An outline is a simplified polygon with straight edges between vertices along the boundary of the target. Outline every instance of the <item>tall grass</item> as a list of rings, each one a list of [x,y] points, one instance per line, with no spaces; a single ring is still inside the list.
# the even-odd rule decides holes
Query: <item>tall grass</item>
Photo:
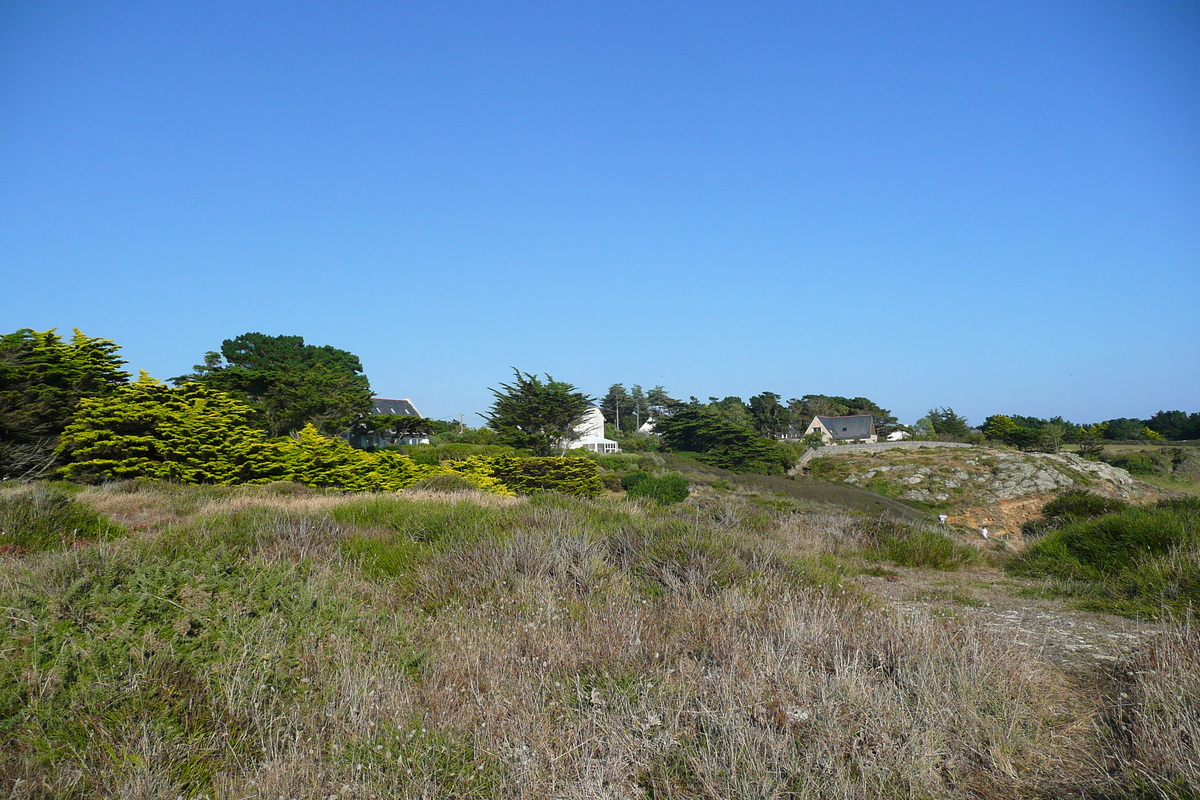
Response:
[[[1114,693],[1116,700],[1107,717],[1114,750],[1124,771],[1133,776],[1133,784],[1146,796],[1190,798],[1200,796],[1200,631],[1193,616],[1168,625],[1128,664],[1116,670]]]
[[[786,514],[727,497],[667,506],[546,496],[501,502],[433,492],[371,497],[247,493],[189,498],[164,487],[158,524],[132,537],[0,562],[0,793],[16,798],[182,797],[237,798],[533,798],[1040,797],[1194,785],[1194,766],[1180,748],[1153,743],[1191,718],[1187,702],[1157,711],[1182,668],[1174,660],[1194,654],[1193,638],[1165,646],[1137,689],[1136,744],[1117,741],[1100,722],[1118,715],[1034,652],[972,624],[885,609],[853,592],[844,560],[874,542],[911,531],[865,531],[860,519],[834,513]],[[150,516],[156,490],[142,486],[137,507],[114,504],[124,512]],[[98,490],[89,496],[102,506],[120,492]]]
[[[76,502],[73,494],[62,487],[48,484],[17,485],[0,491],[0,555],[21,555],[31,552],[60,549],[83,545],[94,540],[104,540],[123,535],[125,529],[100,515],[88,505]]]

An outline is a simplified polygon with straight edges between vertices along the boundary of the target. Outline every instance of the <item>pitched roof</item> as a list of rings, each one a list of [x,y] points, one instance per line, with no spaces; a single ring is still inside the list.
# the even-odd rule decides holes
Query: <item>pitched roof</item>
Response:
[[[874,434],[873,425],[873,417],[869,415],[859,415],[832,417],[818,415],[817,418],[826,429],[830,431],[834,439],[866,439]]]
[[[373,408],[373,413],[378,414],[412,416],[421,416],[409,399],[400,399],[372,398]]]

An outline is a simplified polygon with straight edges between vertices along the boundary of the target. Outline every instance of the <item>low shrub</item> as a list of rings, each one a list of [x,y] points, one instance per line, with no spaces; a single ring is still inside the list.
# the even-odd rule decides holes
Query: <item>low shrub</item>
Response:
[[[462,476],[457,474],[442,474],[429,477],[421,480],[412,485],[411,489],[451,493],[456,492],[477,491],[477,487]]]
[[[850,475],[849,467],[845,459],[837,457],[818,457],[809,461],[806,467],[808,475],[814,479],[828,481],[841,481]]]
[[[958,570],[961,566],[976,564],[983,560],[980,552],[973,547],[959,543],[938,531],[906,524],[886,518],[879,518],[861,522],[856,526],[857,532],[867,543],[863,555],[872,560],[893,562],[898,565],[949,571]]]
[[[505,486],[519,494],[531,494],[537,492],[557,492],[573,496],[592,497],[598,496],[603,488],[597,463],[587,458],[535,457],[526,458],[499,457],[489,460],[490,474]]]
[[[622,488],[628,491],[633,489],[642,483],[653,479],[653,476],[645,472],[636,472],[623,476],[620,480],[620,484]]]
[[[659,477],[652,477],[642,473],[634,474],[647,476],[635,482],[627,488],[628,497],[634,499],[643,497],[654,500],[663,505],[667,505],[681,502],[689,496],[688,480],[677,474],[670,474]]]
[[[1167,499],[1149,507],[1131,507],[1090,519],[1070,520],[1040,538],[1007,566],[1010,571],[1020,576],[1049,578],[1060,582],[1061,592],[1078,598],[1079,605],[1096,610],[1157,616],[1161,613],[1184,613],[1188,607],[1200,605],[1200,498]]]
[[[30,552],[63,549],[81,541],[110,539],[125,534],[122,527],[110,522],[85,505],[78,502],[63,488],[44,484],[36,484],[0,492],[0,554],[7,553],[18,555]]]
[[[1021,533],[1026,536],[1039,536],[1068,523],[1092,519],[1108,514],[1121,511],[1129,507],[1129,503],[1121,499],[1102,496],[1086,490],[1073,490],[1062,493],[1042,506],[1042,518],[1027,521],[1021,525]]]

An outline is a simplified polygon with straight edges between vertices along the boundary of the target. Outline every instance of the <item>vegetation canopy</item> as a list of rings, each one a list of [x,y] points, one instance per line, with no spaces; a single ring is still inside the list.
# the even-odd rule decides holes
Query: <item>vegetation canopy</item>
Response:
[[[498,433],[499,443],[528,450],[536,456],[548,456],[565,452],[577,437],[574,428],[581,420],[592,400],[569,383],[557,381],[547,374],[544,382],[535,375],[514,369],[514,381],[510,384],[500,384],[499,389],[490,389],[496,398],[489,413],[484,415],[488,425]]]
[[[195,372],[172,379],[175,386],[194,381],[230,393],[246,402],[258,412],[254,423],[272,437],[294,433],[309,424],[329,435],[344,433],[355,422],[369,414],[371,409],[371,390],[358,357],[346,351],[329,346],[307,345],[301,336],[272,336],[254,332],[223,341],[220,353],[208,352],[203,364],[194,366]]]
[[[126,362],[118,356],[119,346],[108,340],[86,336],[76,328],[70,341],[63,340],[54,330],[39,332],[26,328],[0,337],[0,478],[32,478],[46,475],[62,462],[55,453],[58,437],[66,427],[81,401],[87,398],[107,396],[128,382],[129,374],[120,368]]]

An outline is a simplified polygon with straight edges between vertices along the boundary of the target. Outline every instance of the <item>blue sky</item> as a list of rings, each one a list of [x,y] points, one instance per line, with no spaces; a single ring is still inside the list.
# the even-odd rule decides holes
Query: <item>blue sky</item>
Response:
[[[911,422],[932,406],[950,406],[976,423],[991,413],[1058,414],[1083,422],[1200,405],[1200,5],[1182,2],[826,3],[497,3],[9,2],[0,6],[0,327],[71,330],[117,340],[130,364],[162,379],[185,372],[224,339],[249,331],[297,335],[359,354],[378,395],[411,398],[425,415],[474,421],[513,368],[552,375],[598,395],[614,382],[664,385],[676,397],[819,393],[867,396]]]

